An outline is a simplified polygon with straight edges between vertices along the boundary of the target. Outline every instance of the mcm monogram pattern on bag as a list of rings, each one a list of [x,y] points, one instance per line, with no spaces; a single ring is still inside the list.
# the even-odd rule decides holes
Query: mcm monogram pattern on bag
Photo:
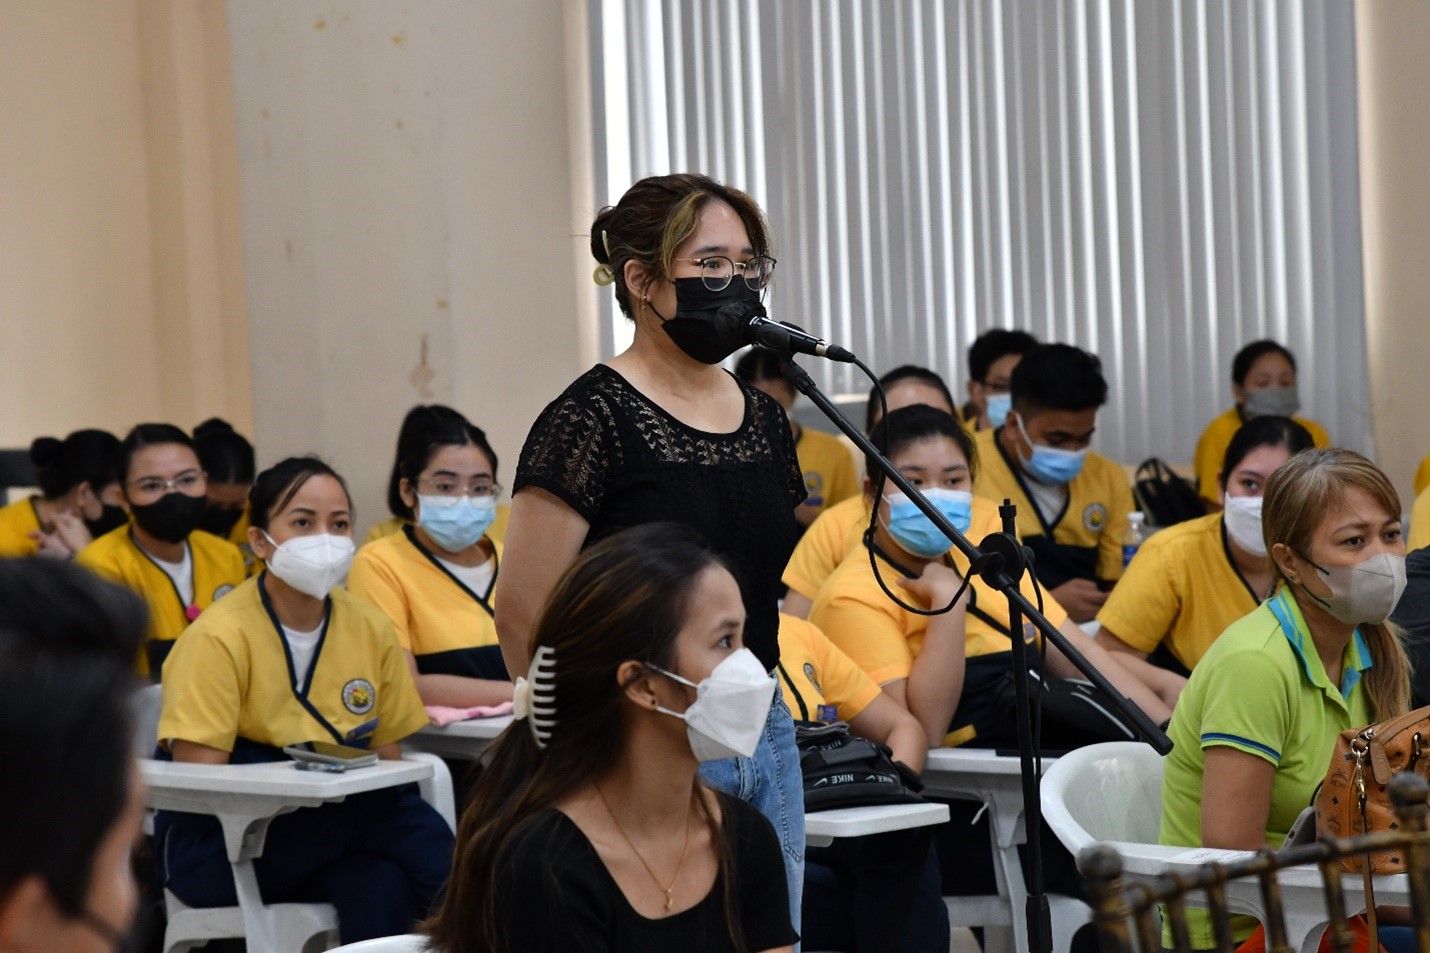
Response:
[[[1326,775],[1314,799],[1317,835],[1345,838],[1364,834],[1398,830],[1398,822],[1387,790],[1391,780],[1397,774],[1409,771],[1430,779],[1430,707],[1424,707],[1388,721],[1340,733]],[[1343,870],[1364,873],[1368,856],[1370,874],[1401,873],[1405,871],[1403,850],[1390,850],[1347,857],[1341,861]]]

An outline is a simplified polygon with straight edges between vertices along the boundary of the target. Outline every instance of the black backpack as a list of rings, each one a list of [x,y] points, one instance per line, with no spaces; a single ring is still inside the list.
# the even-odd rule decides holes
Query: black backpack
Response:
[[[1175,473],[1162,459],[1154,457],[1141,462],[1135,473],[1134,494],[1139,508],[1146,514],[1149,525],[1163,528],[1205,515],[1207,511],[1193,484]]]
[[[873,804],[920,803],[924,800],[917,792],[924,787],[917,775],[905,765],[894,761],[888,747],[851,734],[847,723],[841,721],[829,724],[810,721],[807,706],[780,663],[780,668],[793,694],[801,717],[795,721],[795,732],[803,778],[806,812]]]

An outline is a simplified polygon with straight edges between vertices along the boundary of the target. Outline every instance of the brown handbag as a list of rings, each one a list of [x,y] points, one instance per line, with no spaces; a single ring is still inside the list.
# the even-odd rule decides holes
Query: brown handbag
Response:
[[[1315,796],[1316,833],[1341,838],[1396,829],[1396,818],[1386,789],[1393,775],[1412,770],[1430,779],[1430,706],[1381,723],[1340,732],[1326,776]],[[1349,872],[1365,872],[1368,858],[1370,874],[1391,874],[1404,872],[1404,854],[1397,849],[1344,858],[1341,867]]]

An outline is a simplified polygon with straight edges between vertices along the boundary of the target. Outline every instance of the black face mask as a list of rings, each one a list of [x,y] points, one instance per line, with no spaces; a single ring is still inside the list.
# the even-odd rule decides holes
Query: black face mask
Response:
[[[182,542],[197,528],[207,504],[205,496],[193,497],[178,491],[171,491],[155,502],[144,506],[133,506],[132,510],[135,521],[146,533],[163,542],[176,543]]]
[[[244,512],[243,507],[232,507],[208,506],[204,511],[198,523],[198,528],[221,538],[227,539]]]
[[[718,364],[747,343],[743,332],[750,316],[761,312],[760,295],[737,277],[722,291],[712,291],[705,287],[701,278],[680,278],[673,281],[677,296],[676,316],[668,319],[654,311],[664,321],[663,328],[680,349],[694,360],[711,365]]]
[[[126,524],[129,518],[127,513],[120,507],[108,504],[102,504],[102,511],[99,517],[93,519],[83,518],[86,527],[93,538],[97,538]]]

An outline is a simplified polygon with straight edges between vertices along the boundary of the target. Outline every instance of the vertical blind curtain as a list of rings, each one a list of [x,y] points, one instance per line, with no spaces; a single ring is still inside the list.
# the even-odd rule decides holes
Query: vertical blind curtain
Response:
[[[855,350],[876,371],[907,362],[931,365],[962,393],[968,343],[990,327],[1022,327],[1044,339],[1071,342],[1100,354],[1113,391],[1094,445],[1126,463],[1154,454],[1187,462],[1203,425],[1230,405],[1230,358],[1245,342],[1272,336],[1297,354],[1304,414],[1321,421],[1339,444],[1370,451],[1359,202],[1353,7],[1342,0],[946,0],[591,0],[598,197],[611,203],[641,175],[696,169],[747,189],[770,213],[780,262],[768,310]],[[854,368],[802,361],[831,394],[863,393],[868,386]],[[624,320],[609,311],[604,344],[613,352],[629,338]]]

